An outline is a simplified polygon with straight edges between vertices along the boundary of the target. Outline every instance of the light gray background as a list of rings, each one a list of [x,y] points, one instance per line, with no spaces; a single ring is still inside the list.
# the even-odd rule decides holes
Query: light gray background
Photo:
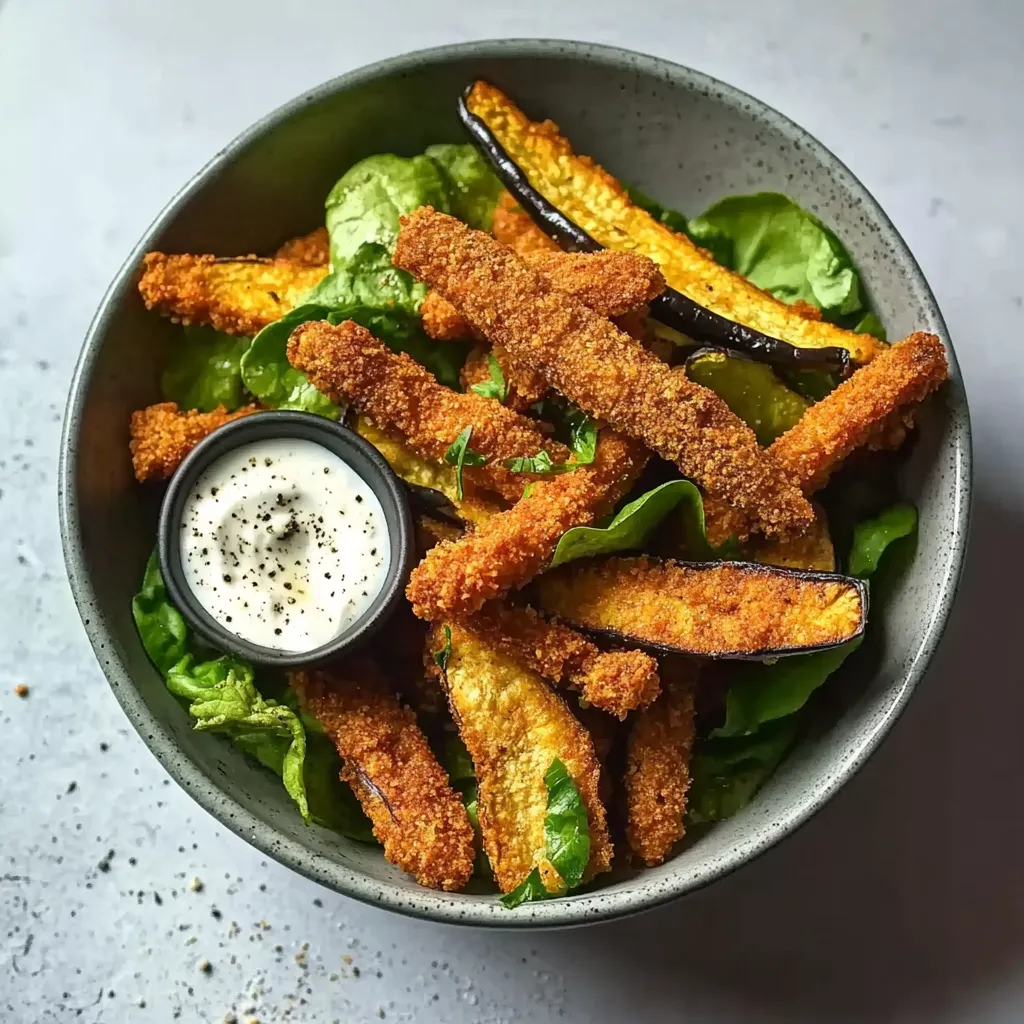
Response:
[[[220,1021],[229,1011],[267,1023],[283,1021],[1019,1021],[1024,1019],[1023,673],[1017,649],[1024,629],[1022,530],[1024,402],[1024,8],[1015,0],[636,2],[589,0],[356,4],[345,0],[0,0],[0,750],[0,1018],[4,1023]],[[894,734],[859,777],[800,833],[750,867],[684,902],[626,922],[563,933],[509,936],[410,922],[338,897],[267,861],[218,825],[172,785],[125,721],[91,655],[64,580],[56,523],[55,474],[61,409],[83,332],[107,282],[159,207],[209,156],[264,112],[323,79],[399,51],[465,39],[516,35],[578,37],[640,49],[686,63],[748,90],[808,127],[854,169],[901,229],[937,293],[957,347],[972,407],[977,465],[972,548],[957,608],[938,658]]]

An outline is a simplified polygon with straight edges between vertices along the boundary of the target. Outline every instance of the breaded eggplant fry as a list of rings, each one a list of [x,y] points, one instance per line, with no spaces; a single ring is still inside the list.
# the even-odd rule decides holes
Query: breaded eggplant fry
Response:
[[[534,223],[509,192],[503,191],[500,195],[493,214],[491,230],[494,237],[521,255],[537,252],[562,251],[559,245]]]
[[[519,885],[536,866],[548,889],[556,892],[560,879],[545,855],[544,821],[547,813],[548,793],[543,779],[556,758],[562,761],[578,789],[589,818],[590,860],[583,878],[588,879],[609,869],[612,856],[604,808],[598,796],[600,767],[589,735],[559,697],[541,677],[457,625],[451,625],[451,650],[443,680],[455,721],[475,767],[479,788],[479,817],[484,846],[500,889],[507,893]],[[442,627],[436,626],[431,630],[430,650],[443,648],[445,642]]]
[[[658,650],[709,657],[753,658],[825,648],[853,639],[864,631],[867,607],[865,584],[855,579],[833,574],[803,572],[741,562],[685,563],[639,557],[614,557],[570,565],[545,574],[537,583],[540,607],[575,627],[606,635],[624,643],[648,645]]]
[[[604,429],[599,436],[594,462],[575,471],[533,482],[529,493],[508,510],[478,525],[475,530],[454,543],[442,543],[432,549],[411,575],[406,594],[417,615],[431,621],[465,617],[479,610],[484,603],[528,582],[546,567],[562,534],[573,526],[590,524],[613,507],[637,478],[648,457],[643,445]]]
[[[386,858],[426,886],[451,891],[461,890],[471,876],[474,856],[474,834],[460,797],[452,790],[446,773],[437,761],[409,708],[403,708],[377,675],[370,661],[352,661],[331,670],[296,671],[289,678],[304,707],[319,720],[344,761],[341,778],[349,783],[373,825],[374,834],[383,845]]]
[[[712,494],[717,494],[748,514],[765,534],[774,534],[809,524],[814,517],[808,502],[767,452],[759,448],[753,431],[734,414],[719,396],[687,379],[684,371],[675,371],[612,324],[566,294],[550,287],[513,253],[482,232],[475,231],[451,217],[424,206],[403,219],[393,262],[443,293],[474,327],[495,343],[503,345],[517,362],[530,366],[579,407],[628,436],[639,438]]]
[[[942,343],[936,335],[918,332],[887,348],[807,411],[795,425],[772,444],[769,450],[787,473],[810,495],[825,485],[833,469],[854,450],[866,444],[885,444],[884,435],[893,425],[892,413],[917,404],[940,386],[948,378],[948,365]]]
[[[626,836],[632,851],[650,867],[662,863],[685,833],[684,816],[690,779],[689,764],[695,733],[694,686],[697,670],[692,664],[675,658],[667,658],[662,661],[664,681],[662,694],[657,701],[634,716],[627,743],[627,765],[624,783],[626,798]]]
[[[461,621],[461,625],[493,648],[512,657],[557,685],[580,691],[584,699],[594,706],[620,718],[655,699],[659,691],[658,663],[652,656],[636,650],[604,652],[582,635],[567,626],[548,622],[530,607],[514,607],[503,602],[491,602],[476,614]]]
[[[664,281],[658,268],[651,260],[633,253],[606,250],[594,253],[537,252],[521,255],[522,260],[540,275],[549,286],[569,294],[601,316],[612,318],[625,316],[638,310],[645,310],[650,302],[664,289]],[[425,331],[436,340],[463,340],[475,336],[472,327],[459,317],[457,310],[436,292],[429,292],[422,313]]]
[[[866,363],[886,347],[869,334],[857,334],[823,321],[808,318],[802,308],[794,309],[716,262],[684,234],[670,230],[633,202],[621,184],[590,158],[578,156],[553,122],[532,123],[506,95],[486,82],[477,81],[466,101],[470,111],[484,122],[533,186],[551,203],[601,245],[611,249],[625,249],[645,254],[661,266],[668,284],[702,306],[734,322],[744,324],[764,334],[802,348],[842,347],[848,349],[855,360]]]
[[[319,282],[328,269],[324,266],[307,267],[286,261],[253,257],[225,259],[207,255],[168,255],[158,252],[146,253],[139,290],[148,309],[156,309],[176,322],[209,325],[231,335],[250,336],[281,317],[299,303],[306,292]]]
[[[368,416],[357,416],[353,428],[382,454],[396,474],[408,483],[438,491],[448,499],[464,522],[474,523],[482,521],[502,511],[504,507],[492,497],[476,493],[470,481],[464,481],[464,494],[462,499],[458,499],[455,468],[447,464],[426,459],[414,452],[408,445],[384,432]]]
[[[129,447],[136,477],[139,482],[169,479],[192,449],[203,439],[223,424],[259,411],[256,405],[244,407],[234,412],[228,412],[222,405],[210,412],[183,411],[173,402],[163,402],[132,412]]]
[[[463,477],[475,486],[495,491],[507,500],[517,501],[530,477],[508,471],[501,461],[521,456],[534,456],[543,447],[558,464],[568,457],[568,448],[543,436],[533,422],[494,401],[472,393],[458,393],[438,383],[431,373],[406,354],[395,354],[360,325],[347,320],[335,327],[325,322],[308,322],[295,329],[288,343],[288,357],[292,365],[306,373],[317,388],[334,399],[347,401],[383,428],[397,431],[408,446],[426,459],[442,462],[448,449],[465,427],[473,426],[469,447],[491,460],[485,466],[465,466]]]
[[[307,234],[293,238],[283,244],[274,254],[274,258],[306,267],[320,267],[326,272],[330,259],[328,233],[326,227],[320,227]]]

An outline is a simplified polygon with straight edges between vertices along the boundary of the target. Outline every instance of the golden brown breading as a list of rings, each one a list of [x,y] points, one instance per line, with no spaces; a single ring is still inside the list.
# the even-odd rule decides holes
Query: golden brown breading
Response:
[[[289,678],[304,707],[319,720],[344,761],[341,778],[349,783],[373,825],[374,834],[383,845],[386,858],[426,886],[450,891],[462,889],[471,876],[474,857],[474,833],[460,797],[452,790],[447,775],[432,752],[411,711],[402,707],[382,682],[370,662],[353,660],[333,669],[292,672]]]
[[[657,661],[649,655],[636,650],[605,652],[576,631],[566,626],[548,622],[530,607],[514,607],[501,602],[490,602],[478,613],[460,621],[463,627],[497,650],[515,659],[557,685],[580,691],[590,704],[620,718],[655,699],[660,687]]]
[[[865,612],[862,586],[842,576],[811,577],[778,568],[747,563],[682,563],[639,556],[609,558],[567,566],[545,574],[536,582],[540,605],[546,611],[579,628],[608,633],[624,642],[646,643],[665,650],[712,657],[755,656],[762,653],[794,651],[847,641],[863,631]]]
[[[251,336],[292,309],[301,299],[326,273],[326,267],[304,267],[288,262],[251,256],[225,259],[207,255],[169,255],[151,251],[144,258],[144,270],[139,283],[139,290],[148,309],[156,309],[176,322],[209,325],[231,335]]]
[[[856,448],[869,443],[885,445],[885,432],[893,427],[893,411],[918,403],[939,387],[948,378],[948,366],[943,346],[938,337],[932,334],[918,332],[889,347],[807,411],[795,425],[772,444],[769,450],[787,473],[810,495],[824,485],[834,468]]]
[[[537,226],[509,192],[503,191],[500,195],[493,214],[491,231],[494,237],[521,255],[534,252],[561,251],[558,243]]]
[[[555,892],[560,879],[545,855],[544,823],[549,795],[543,779],[555,758],[562,760],[579,791],[589,819],[590,859],[584,878],[588,879],[610,868],[612,852],[606,825],[606,813],[598,795],[600,769],[589,734],[542,678],[455,624],[451,625],[451,652],[443,678],[454,719],[475,767],[479,789],[479,817],[484,847],[502,892],[514,890],[537,866],[548,889]],[[444,646],[443,628],[436,626],[431,631],[430,649],[437,650]]]
[[[326,227],[319,227],[310,233],[290,239],[275,252],[274,258],[306,267],[320,267],[326,272],[330,260],[329,239]]]
[[[474,531],[453,543],[442,543],[432,549],[411,575],[406,594],[418,616],[432,621],[464,617],[478,611],[484,603],[528,582],[546,567],[562,534],[573,526],[589,524],[610,510],[636,480],[648,457],[643,445],[605,430],[600,433],[594,463],[567,473],[533,482],[529,493],[508,510],[478,525]]]
[[[809,529],[800,533],[770,538],[752,537],[744,548],[745,556],[756,562],[789,568],[828,572],[836,572],[835,555],[825,511],[818,505],[814,503],[815,521]]]
[[[624,782],[626,797],[626,834],[631,848],[649,867],[662,863],[685,832],[684,821],[686,797],[690,782],[689,765],[695,732],[694,699],[695,667],[680,660],[665,658],[663,662],[664,686],[660,699],[634,716],[627,744],[627,766]]]
[[[455,467],[423,458],[412,450],[407,444],[381,430],[369,416],[357,416],[354,425],[355,431],[379,450],[396,474],[408,483],[438,491],[448,499],[464,522],[476,523],[499,513],[505,508],[494,497],[477,493],[469,479],[465,480],[463,498],[459,499],[457,492]]]
[[[632,201],[625,187],[591,159],[577,155],[553,122],[533,123],[499,89],[478,80],[467,98],[468,108],[487,125],[533,186],[552,204],[599,243],[609,248],[632,250],[649,256],[661,266],[668,284],[700,304],[726,318],[797,346],[815,348],[838,345],[849,350],[856,361],[867,362],[885,348],[885,344],[867,334],[849,332],[827,322],[808,318],[803,308],[794,309],[737,274],[716,263],[708,252],[693,243],[685,234],[672,231]]]
[[[173,402],[162,402],[132,413],[129,446],[136,478],[140,481],[169,479],[192,449],[203,439],[223,424],[259,411],[258,406],[248,406],[230,413],[221,405],[211,412],[183,411]]]
[[[506,351],[499,345],[493,347],[477,346],[470,353],[460,372],[460,380],[464,389],[468,391],[473,385],[491,380],[489,357],[493,354],[501,368],[508,391],[504,404],[508,408],[524,413],[535,402],[542,398],[549,390],[545,381],[531,369],[513,364]]]
[[[718,395],[688,380],[683,370],[673,370],[610,322],[562,292],[550,287],[512,252],[482,232],[472,230],[454,218],[425,206],[403,218],[393,262],[443,293],[478,331],[506,348],[516,362],[533,367],[553,387],[587,412],[629,436],[638,437],[709,492],[719,495],[751,516],[764,533],[772,534],[809,524],[814,517],[809,504],[772,458],[758,446],[754,432],[734,414]]]
[[[650,260],[634,253],[606,250],[593,253],[537,252],[521,254],[522,260],[535,271],[552,287],[571,295],[599,315],[611,318],[625,317],[638,311],[646,311],[650,302],[664,290],[664,280],[656,265]],[[426,333],[436,340],[464,340],[475,336],[475,332],[452,305],[437,292],[429,292],[421,313]]]
[[[492,460],[487,465],[464,468],[464,479],[479,487],[490,489],[511,501],[519,499],[530,476],[512,473],[501,464],[504,459],[535,455],[543,447],[558,464],[568,457],[568,448],[541,435],[535,424],[497,402],[472,393],[458,393],[438,383],[434,376],[407,354],[395,354],[360,325],[348,320],[334,327],[326,322],[308,322],[295,329],[288,343],[288,357],[293,366],[305,372],[316,388],[338,401],[347,400],[360,412],[367,414],[384,429],[397,431],[408,446],[424,458],[442,462],[447,450],[466,426],[473,426],[470,448]]]

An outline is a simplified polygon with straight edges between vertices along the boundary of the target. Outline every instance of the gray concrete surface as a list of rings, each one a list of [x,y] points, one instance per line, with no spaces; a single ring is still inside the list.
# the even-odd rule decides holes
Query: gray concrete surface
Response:
[[[220,1022],[228,1012],[266,1022],[397,1021],[1018,1021],[1024,1018],[1024,828],[1020,811],[1024,690],[1020,664],[1024,402],[1024,131],[1024,9],[1015,0],[907,2],[615,3],[599,0],[351,4],[332,0],[149,0],[10,0],[0,4],[0,731],[5,771],[0,790],[0,1022]],[[123,718],[90,654],[64,579],[56,526],[55,475],[61,409],[80,340],[105,284],[157,209],[206,158],[260,114],[324,78],[397,51],[465,38],[539,34],[613,42],[677,59],[744,87],[791,115],[837,151],[880,199],[922,263],[947,316],[965,374],[975,422],[977,485],[973,547],[958,607],[935,666],[893,736],[858,778],[800,833],[748,869],[680,904],[622,923],[544,936],[477,933],[403,920],[340,898],[268,862],[208,817],[170,783]]]

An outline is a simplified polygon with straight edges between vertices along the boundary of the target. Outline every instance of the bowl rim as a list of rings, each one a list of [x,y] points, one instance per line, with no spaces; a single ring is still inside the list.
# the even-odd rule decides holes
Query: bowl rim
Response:
[[[174,780],[213,817],[266,855],[334,891],[389,910],[432,921],[514,929],[568,926],[618,918],[651,909],[705,886],[760,856],[807,821],[860,769],[895,724],[925,672],[941,638],[959,585],[968,538],[972,487],[972,459],[969,414],[956,357],[934,295],[909,248],[882,208],[844,163],[813,136],[777,110],[737,88],[674,61],[609,45],[550,38],[520,38],[470,41],[412,51],[364,66],[314,86],[255,122],[222,149],[183,185],[147,228],[106,291],[88,329],[71,381],[61,438],[58,472],[58,499],[62,547],[72,593],[92,647],[118,702],[142,739]],[[944,574],[922,641],[907,663],[899,691],[857,743],[845,748],[811,792],[725,856],[669,878],[660,877],[625,892],[617,886],[507,911],[496,900],[424,889],[413,892],[399,884],[374,880],[357,870],[311,855],[302,840],[284,835],[219,788],[197,765],[182,757],[172,734],[148,709],[119,655],[119,646],[106,625],[87,572],[75,486],[78,464],[76,439],[102,338],[125,292],[132,287],[141,256],[205,182],[257,138],[293,116],[311,102],[385,76],[463,58],[496,59],[513,57],[559,58],[623,70],[646,72],[706,93],[765,122],[814,155],[875,218],[918,293],[933,328],[945,344],[950,365],[949,399],[958,424],[953,446],[957,484]]]

